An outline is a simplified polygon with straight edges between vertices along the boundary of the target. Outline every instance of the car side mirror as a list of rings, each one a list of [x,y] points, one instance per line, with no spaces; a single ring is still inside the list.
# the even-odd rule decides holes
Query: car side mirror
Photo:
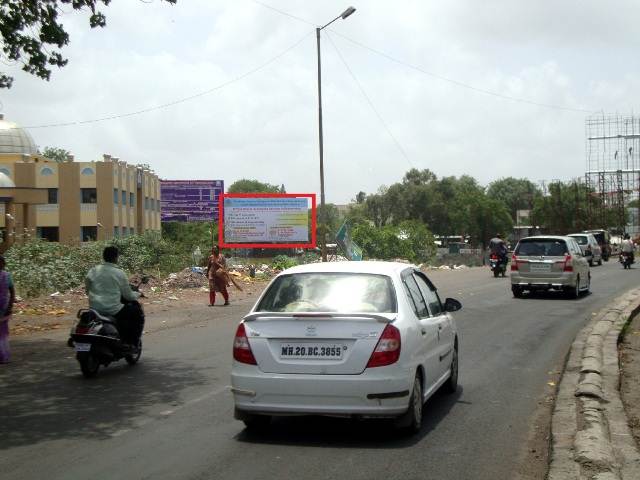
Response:
[[[446,298],[444,305],[444,310],[448,312],[453,312],[462,309],[462,304],[458,300],[451,298]]]

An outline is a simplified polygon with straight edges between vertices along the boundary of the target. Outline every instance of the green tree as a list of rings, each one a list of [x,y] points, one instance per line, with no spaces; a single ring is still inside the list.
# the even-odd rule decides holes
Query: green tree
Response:
[[[283,184],[280,188],[279,186],[261,182],[253,179],[240,179],[233,183],[227,190],[228,193],[285,193]]]
[[[70,154],[69,151],[62,148],[54,147],[45,147],[42,152],[42,155],[49,159],[53,160],[59,163],[65,162]]]
[[[487,189],[487,196],[503,203],[508,210],[513,220],[516,221],[516,214],[517,210],[531,210],[536,200],[541,197],[542,193],[538,187],[530,181],[526,179],[519,179],[512,177],[507,177],[495,181],[490,184]]]
[[[565,234],[583,230],[590,227],[589,211],[600,211],[601,199],[596,195],[588,191],[585,185],[576,181],[568,182],[555,181],[548,185],[548,195],[538,197],[535,201],[531,216],[534,224],[545,227],[549,233],[558,234]],[[618,223],[615,209],[605,209],[605,223],[604,227],[617,225]]]
[[[89,24],[91,28],[106,26],[106,16],[97,9],[101,5],[108,6],[112,0],[0,0],[0,37],[2,41],[2,49],[7,59],[21,63],[23,71],[46,80],[50,80],[51,72],[50,66],[64,67],[68,61],[59,50],[69,43],[69,36],[59,18],[59,14],[64,12],[64,7],[71,7],[71,12],[90,11]],[[13,77],[0,72],[0,88],[11,88],[13,81]],[[174,5],[177,0],[163,0]]]

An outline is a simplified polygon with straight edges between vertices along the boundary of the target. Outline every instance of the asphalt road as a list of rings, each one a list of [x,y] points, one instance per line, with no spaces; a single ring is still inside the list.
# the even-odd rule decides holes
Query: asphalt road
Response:
[[[461,335],[460,388],[456,395],[437,394],[426,404],[424,425],[420,433],[409,438],[395,432],[387,422],[318,418],[277,418],[268,434],[248,434],[241,423],[232,419],[233,401],[228,389],[232,338],[238,320],[249,309],[249,300],[237,302],[229,308],[192,307],[202,312],[203,320],[151,333],[145,337],[145,351],[140,364],[132,368],[121,362],[101,371],[95,380],[83,380],[70,349],[65,347],[63,332],[13,339],[14,363],[0,369],[0,476],[4,479],[244,479],[426,479],[512,479],[522,472],[541,405],[552,390],[548,380],[561,368],[572,340],[591,315],[617,295],[639,284],[640,267],[626,272],[615,261],[592,269],[592,294],[573,301],[552,295],[514,300],[509,290],[509,279],[494,279],[487,268],[431,273],[441,295],[459,299],[465,307],[456,314]]]

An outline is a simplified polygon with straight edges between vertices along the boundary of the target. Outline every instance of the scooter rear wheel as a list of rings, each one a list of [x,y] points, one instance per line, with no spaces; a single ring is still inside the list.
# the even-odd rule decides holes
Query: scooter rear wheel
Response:
[[[139,360],[141,356],[142,352],[142,343],[140,340],[138,344],[137,352],[134,354],[125,355],[125,357],[124,357],[126,361],[129,365],[135,365]]]
[[[89,352],[77,358],[80,364],[81,371],[85,378],[91,378],[95,377],[99,370],[100,364],[97,357]]]

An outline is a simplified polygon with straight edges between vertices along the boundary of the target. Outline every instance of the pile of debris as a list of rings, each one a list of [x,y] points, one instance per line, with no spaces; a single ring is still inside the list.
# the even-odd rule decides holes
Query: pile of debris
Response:
[[[199,288],[208,286],[208,281],[204,274],[203,269],[197,267],[192,268],[186,268],[179,272],[170,274],[161,284],[162,288],[173,289],[178,289]]]

